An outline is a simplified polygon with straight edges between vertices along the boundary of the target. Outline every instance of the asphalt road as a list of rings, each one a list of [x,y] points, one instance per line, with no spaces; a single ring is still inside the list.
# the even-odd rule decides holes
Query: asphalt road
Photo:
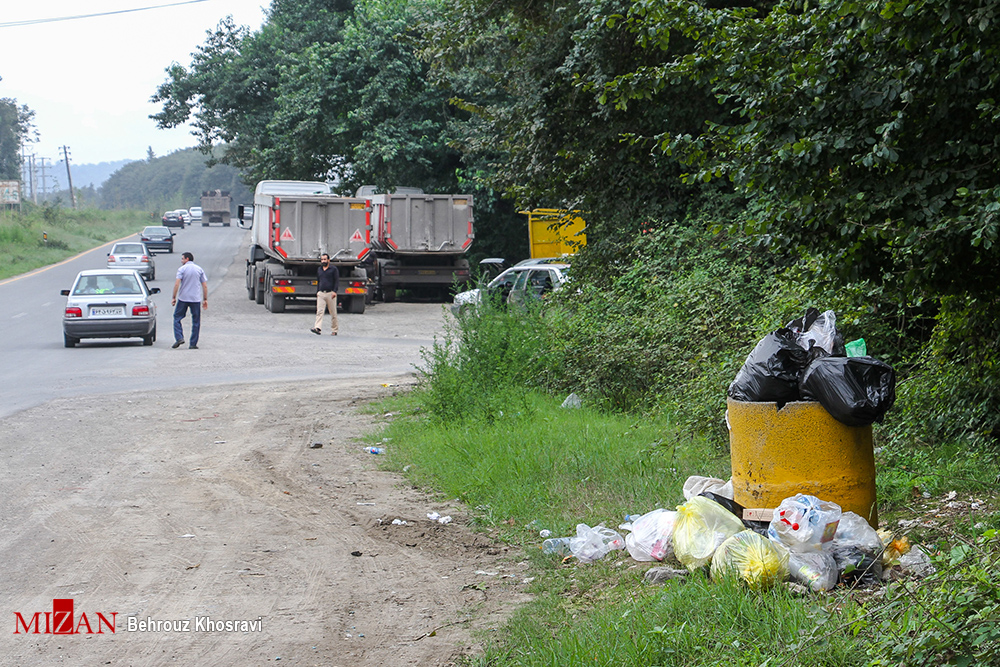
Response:
[[[310,335],[314,314],[314,305],[290,306],[286,313],[273,314],[248,299],[244,286],[244,255],[250,233],[235,227],[190,227],[176,232],[174,253],[155,255],[157,279],[150,284],[162,290],[156,297],[158,338],[153,347],[143,347],[140,340],[86,340],[71,350],[63,346],[61,321],[65,300],[58,292],[69,288],[79,270],[103,267],[110,243],[56,265],[0,282],[0,332],[6,363],[0,365],[0,418],[57,398],[241,382],[358,377],[409,373],[420,360],[420,349],[429,345],[442,332],[445,316],[442,304],[418,303],[374,304],[362,315],[340,314],[341,332],[337,339]],[[169,299],[182,251],[190,251],[209,278],[209,309],[203,316],[200,350],[172,349],[172,310]]]

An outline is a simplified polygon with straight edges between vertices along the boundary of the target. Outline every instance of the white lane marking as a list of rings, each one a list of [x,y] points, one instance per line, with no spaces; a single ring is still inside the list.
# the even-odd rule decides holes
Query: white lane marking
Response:
[[[28,313],[23,312],[12,316],[11,319],[17,319],[22,317],[26,315]]]

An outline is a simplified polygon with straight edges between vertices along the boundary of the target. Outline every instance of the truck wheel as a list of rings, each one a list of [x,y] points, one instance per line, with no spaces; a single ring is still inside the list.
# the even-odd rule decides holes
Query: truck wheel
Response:
[[[265,300],[266,288],[269,282],[267,272],[265,271],[261,274],[262,269],[255,269],[253,274],[255,293],[255,300],[257,304],[264,304]],[[263,281],[259,280],[261,275],[263,275]]]
[[[286,297],[277,295],[271,294],[270,305],[269,311],[273,313],[281,313],[285,312],[286,302]]]
[[[202,224],[203,227],[208,227],[210,223],[204,222]]]
[[[354,296],[349,300],[348,312],[355,314],[363,314],[365,310],[366,300],[364,296]]]
[[[396,301],[397,292],[397,288],[394,286],[384,286],[382,289],[383,298],[384,302],[389,303]]]
[[[256,278],[253,269],[248,264],[246,282],[246,286],[249,300],[256,301]]]

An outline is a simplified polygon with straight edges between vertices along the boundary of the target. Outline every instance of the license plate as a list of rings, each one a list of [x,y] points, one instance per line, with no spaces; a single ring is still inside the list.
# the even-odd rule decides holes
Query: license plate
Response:
[[[91,307],[90,312],[90,317],[94,318],[107,317],[119,317],[124,316],[124,308],[120,306],[114,307]]]
[[[436,275],[437,273],[436,271],[432,270],[419,270],[417,275]]]
[[[125,257],[120,261],[125,264],[133,264],[137,262],[136,258],[129,257]]]

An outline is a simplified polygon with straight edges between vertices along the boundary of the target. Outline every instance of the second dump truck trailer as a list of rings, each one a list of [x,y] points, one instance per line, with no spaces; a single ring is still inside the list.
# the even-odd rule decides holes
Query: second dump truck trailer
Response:
[[[372,283],[382,299],[387,302],[395,300],[397,289],[432,290],[443,296],[454,286],[463,284],[470,279],[469,261],[465,257],[474,238],[472,195],[440,194],[426,194],[418,188],[397,188],[392,194],[378,194],[373,186],[362,186],[354,196],[367,200],[371,208],[371,257],[366,263]]]
[[[256,185],[252,218],[239,206],[240,226],[252,230],[246,269],[247,296],[274,313],[283,312],[289,300],[315,300],[317,292],[317,272],[322,254],[327,253],[340,273],[338,301],[346,312],[364,313],[367,293],[367,275],[362,263],[370,251],[368,219],[370,208],[367,199],[339,197],[333,194],[327,183],[298,181],[262,181]]]

